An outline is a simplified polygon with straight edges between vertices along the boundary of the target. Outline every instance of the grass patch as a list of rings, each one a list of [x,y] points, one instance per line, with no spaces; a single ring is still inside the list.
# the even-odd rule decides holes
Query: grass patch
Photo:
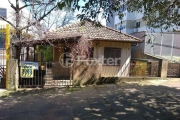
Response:
[[[101,77],[97,83],[98,85],[105,84],[114,84],[118,82],[118,77]]]
[[[67,90],[72,92],[75,91],[81,91],[83,89],[80,87],[70,87],[66,89],[69,89]]]
[[[7,98],[13,93],[15,92],[13,92],[6,91],[2,93],[1,97],[3,98]]]

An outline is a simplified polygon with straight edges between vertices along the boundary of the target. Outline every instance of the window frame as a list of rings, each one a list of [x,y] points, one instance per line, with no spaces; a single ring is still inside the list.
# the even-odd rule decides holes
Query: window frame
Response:
[[[0,35],[0,49],[4,49],[5,47],[5,34],[3,33],[1,34]]]
[[[111,47],[104,47],[104,59],[103,64],[109,66],[121,66],[122,55],[121,51],[122,53],[122,49],[121,48]],[[119,62],[117,65],[114,61],[114,65],[113,63],[109,64],[107,63],[107,59],[110,58],[111,58],[115,60],[117,58]],[[119,53],[119,57],[118,55]]]
[[[140,24],[141,24],[139,20],[137,23],[136,21],[135,28],[140,28]]]
[[[5,18],[7,19],[7,9],[5,8],[1,8],[0,6],[0,15]]]

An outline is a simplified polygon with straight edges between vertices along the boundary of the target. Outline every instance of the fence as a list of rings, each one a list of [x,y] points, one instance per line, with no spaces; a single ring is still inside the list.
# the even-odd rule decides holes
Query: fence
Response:
[[[6,67],[7,69],[6,64],[6,58],[7,60],[8,56],[6,56],[6,50],[8,50],[8,46],[7,46],[9,43],[7,40],[9,33],[9,26],[7,25],[8,26],[2,25],[0,25],[0,88],[3,87],[3,89],[6,85]]]
[[[20,68],[20,72],[19,87],[44,87],[42,86],[49,87],[61,87],[75,85],[92,84],[97,83],[100,77],[117,77],[120,70],[121,72],[122,70],[123,69],[119,66],[106,66],[99,62],[100,61],[91,60],[89,61],[75,61],[71,67],[65,67],[60,64],[61,63],[55,62],[46,63],[44,62],[38,62],[37,68],[35,69],[33,69],[31,65],[23,66],[21,64]],[[127,66],[124,70],[128,77],[128,68]],[[35,64],[35,62],[32,62],[32,64]]]
[[[6,80],[6,65],[0,65],[0,88],[5,88]]]
[[[131,63],[130,66],[130,76],[143,76],[154,77],[158,77],[159,71],[159,65],[160,64],[156,63],[151,64],[153,63],[149,63],[143,62],[145,63],[137,64]]]
[[[19,85],[20,89],[22,87],[43,87],[45,83],[44,84],[44,79],[43,79],[45,75],[46,71],[45,67],[46,63],[44,62],[38,62],[38,67],[37,65],[35,69],[34,70],[34,66],[30,65],[22,65],[22,63],[19,67],[20,76],[19,79]]]
[[[168,66],[167,77],[180,77],[180,64],[178,63],[168,63]]]
[[[91,60],[91,61],[76,61],[72,64],[74,65],[69,68],[63,67],[60,63],[52,62],[46,63],[48,62],[38,62],[38,68],[33,70],[31,65],[29,68],[22,68],[22,66],[20,66],[21,72],[21,76],[19,82],[19,87],[61,87],[74,85],[78,85],[91,84],[98,83],[101,77],[118,77],[118,72],[122,71],[122,67],[118,66],[105,66],[101,63],[99,63],[96,61]],[[159,72],[159,66],[158,62],[150,63],[144,62],[140,64],[136,64],[132,63],[126,66],[128,67],[123,71],[127,72],[127,76],[124,77],[127,77],[128,75],[133,76],[144,76],[157,77]],[[130,71],[128,72],[127,71],[130,67]],[[88,62],[88,66],[87,63],[87,62]]]
[[[20,71],[19,85],[20,89],[22,87],[60,87],[71,86],[72,84],[72,80],[70,80],[70,69],[64,68],[59,64],[51,62],[30,62],[26,61],[25,65],[21,64],[19,67]]]
[[[73,82],[71,78],[71,68],[67,68],[62,66],[60,63],[56,62],[48,62],[50,63],[46,63],[46,74],[44,78],[44,82],[45,82],[44,86],[47,87],[61,87],[72,86],[73,84]]]

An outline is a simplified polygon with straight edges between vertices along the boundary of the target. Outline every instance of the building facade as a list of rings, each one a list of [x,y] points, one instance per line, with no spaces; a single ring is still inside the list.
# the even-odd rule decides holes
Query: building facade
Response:
[[[143,19],[143,13],[138,12],[136,11],[132,12],[128,12],[127,9],[127,7],[122,7],[124,8],[120,8],[118,12],[113,12],[113,17],[110,18],[110,22],[107,22],[106,24],[107,26],[117,30],[120,31],[121,31],[127,34],[131,34],[133,33],[140,32],[144,31],[157,33],[162,32],[168,32],[173,30],[174,29],[170,28],[167,30],[166,30],[159,28],[153,29],[148,27],[145,20],[144,22]],[[120,20],[118,15],[119,13],[123,13],[124,15],[123,19],[121,20]]]
[[[16,5],[16,1],[15,0],[4,0],[2,5],[1,3],[0,6],[0,16],[7,20],[8,21],[15,25],[15,20],[16,22],[15,16],[15,12],[13,8],[12,8],[10,3],[9,2],[9,1],[14,5]],[[9,25],[9,23],[4,20],[1,17],[0,20],[0,52],[1,50],[0,54],[1,56],[3,52],[4,53],[3,49],[5,49],[5,37],[6,25]],[[26,8],[23,8],[20,12],[20,18],[19,18],[21,22],[20,25],[21,26],[22,24],[22,26],[28,23],[27,22],[28,19],[27,19],[30,13]],[[20,0],[19,2],[19,5],[20,7],[24,5],[23,4]]]
[[[14,0],[9,0],[8,2],[8,0],[4,0],[2,5],[1,3],[0,6],[0,16],[4,17],[6,19],[12,23],[15,24],[15,12],[13,8],[12,8],[10,3],[9,2],[9,1],[14,5],[16,5],[16,1]],[[20,16],[21,18],[20,18],[22,22],[23,24],[24,20],[22,21],[22,17],[23,18],[28,17],[30,13],[27,8],[23,8],[20,12]],[[9,24],[0,18],[0,25],[4,25]],[[20,7],[23,6],[23,2],[22,4],[21,0],[19,1],[19,5]]]
[[[173,28],[169,28],[168,30],[164,30],[160,28],[152,29],[149,28],[146,23],[142,18],[143,18],[143,14],[136,11],[132,12],[128,12],[126,7],[122,8],[117,12],[114,12],[114,16],[110,19],[110,23],[107,23],[107,26],[115,29],[119,31],[123,32],[127,34],[130,34],[143,40],[144,42],[132,47],[132,52],[131,50],[132,56],[132,58],[148,58],[148,56],[156,57],[162,59],[166,59],[170,61],[180,62],[180,44],[179,39],[180,33],[178,32],[174,33],[173,30]],[[118,13],[124,13],[124,16],[122,20],[119,19]],[[178,26],[177,29],[179,29]]]

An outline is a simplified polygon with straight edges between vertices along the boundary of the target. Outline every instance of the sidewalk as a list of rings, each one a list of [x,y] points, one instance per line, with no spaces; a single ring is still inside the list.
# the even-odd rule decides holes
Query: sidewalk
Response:
[[[8,90],[4,89],[0,88],[0,97],[1,97],[3,93],[7,91]]]
[[[171,87],[175,87],[180,89],[180,78],[168,78],[165,80],[148,80],[147,82],[151,85],[157,85]]]
[[[177,88],[164,86],[149,85],[131,84],[126,84],[124,83],[119,85],[113,84],[106,85],[90,86],[83,88],[63,88],[41,89],[23,90],[13,93],[8,96],[4,97],[0,97],[0,120],[45,120],[43,119],[52,120],[112,120],[152,120],[156,119],[161,120],[176,120],[180,119],[180,92]]]

